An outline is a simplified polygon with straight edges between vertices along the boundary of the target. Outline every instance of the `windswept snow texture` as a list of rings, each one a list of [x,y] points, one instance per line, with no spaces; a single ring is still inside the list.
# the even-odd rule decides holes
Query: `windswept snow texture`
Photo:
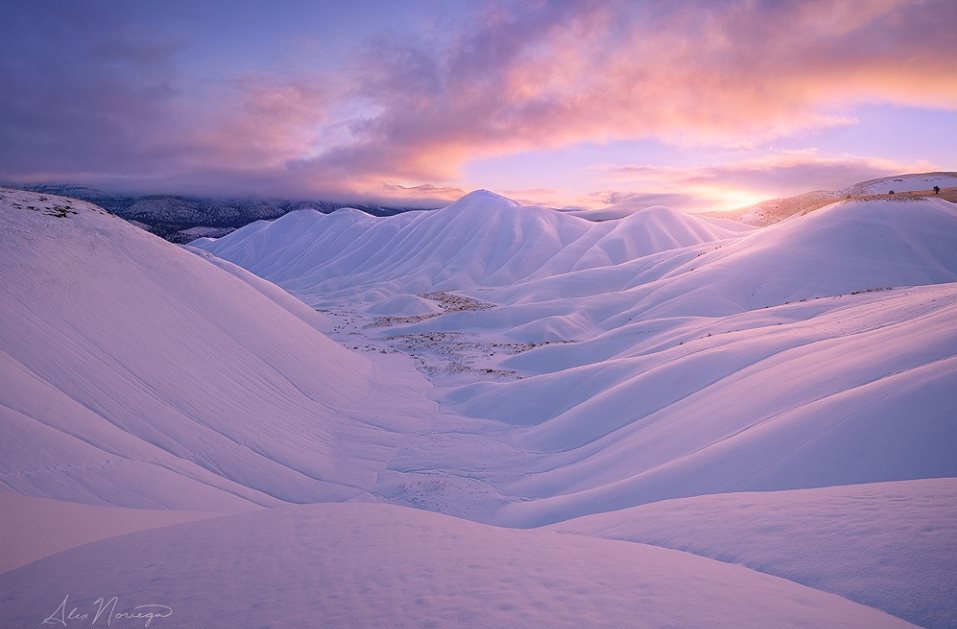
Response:
[[[296,213],[176,248],[80,202],[0,190],[0,418],[0,490],[55,502],[29,508],[91,522],[116,509],[117,528],[41,546],[57,553],[0,576],[0,619],[36,625],[69,594],[76,605],[114,594],[130,605],[155,601],[173,607],[177,626],[563,626],[901,626],[907,620],[936,627],[955,626],[954,555],[957,455],[957,206],[943,199],[847,201],[758,230],[655,207],[596,223],[478,191],[441,210],[378,218],[353,210]],[[146,526],[128,508],[169,510],[188,520],[213,512],[224,516],[114,536]]]

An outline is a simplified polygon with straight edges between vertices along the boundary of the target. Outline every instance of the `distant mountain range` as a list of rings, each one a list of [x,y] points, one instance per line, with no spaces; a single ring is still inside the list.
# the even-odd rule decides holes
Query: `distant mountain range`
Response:
[[[398,206],[390,206],[323,200],[255,199],[222,199],[192,196],[116,194],[84,186],[64,184],[3,184],[7,187],[47,194],[69,197],[91,202],[171,242],[184,243],[203,236],[219,237],[254,221],[276,219],[292,211],[303,209],[314,209],[328,214],[343,207],[352,207],[374,216],[389,216],[421,208]]]

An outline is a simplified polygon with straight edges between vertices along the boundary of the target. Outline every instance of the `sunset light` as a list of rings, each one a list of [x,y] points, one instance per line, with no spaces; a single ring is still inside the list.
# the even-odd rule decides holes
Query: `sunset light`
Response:
[[[0,5],[0,629],[825,629],[957,629],[957,0],[1,0]]]
[[[743,2],[448,3],[423,0],[416,2],[191,4],[96,2],[65,6],[5,3],[2,75],[9,95],[0,106],[0,179],[24,182],[61,181],[127,191],[335,198],[439,204],[477,187],[496,191],[535,190],[525,200],[561,206],[602,207],[601,197],[668,195],[673,206],[692,211],[722,209],[785,192],[832,189],[897,172],[952,169],[957,132],[954,22],[957,4],[946,0]],[[634,181],[605,174],[638,163],[651,170],[732,168],[759,160],[765,167],[739,174],[731,195],[724,184],[673,188],[649,176]],[[511,157],[534,151],[536,164],[517,173]]]

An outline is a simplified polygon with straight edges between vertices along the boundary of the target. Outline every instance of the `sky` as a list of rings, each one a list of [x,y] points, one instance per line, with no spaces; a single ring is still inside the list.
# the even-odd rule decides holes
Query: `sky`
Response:
[[[424,0],[134,2],[6,0],[0,6],[0,181],[73,183],[121,192],[307,198],[439,207],[472,189],[483,188],[529,203],[563,207],[642,207],[659,203],[690,211],[723,210],[818,189],[839,189],[860,181],[899,173],[957,170],[957,8],[955,0],[734,0],[482,1]]]

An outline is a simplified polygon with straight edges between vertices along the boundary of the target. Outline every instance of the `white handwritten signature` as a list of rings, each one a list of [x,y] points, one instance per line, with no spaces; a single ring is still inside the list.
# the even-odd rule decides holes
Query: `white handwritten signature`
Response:
[[[113,620],[144,620],[144,627],[149,627],[154,619],[166,618],[172,615],[173,611],[171,607],[160,604],[140,604],[131,609],[117,611],[118,597],[114,596],[108,599],[101,597],[95,600],[87,610],[82,612],[76,607],[69,607],[69,595],[67,595],[52,614],[43,620],[43,624],[59,624],[66,627],[69,622],[79,622],[88,621],[91,626],[95,626],[100,620],[104,620],[106,624],[100,626],[112,626]]]

